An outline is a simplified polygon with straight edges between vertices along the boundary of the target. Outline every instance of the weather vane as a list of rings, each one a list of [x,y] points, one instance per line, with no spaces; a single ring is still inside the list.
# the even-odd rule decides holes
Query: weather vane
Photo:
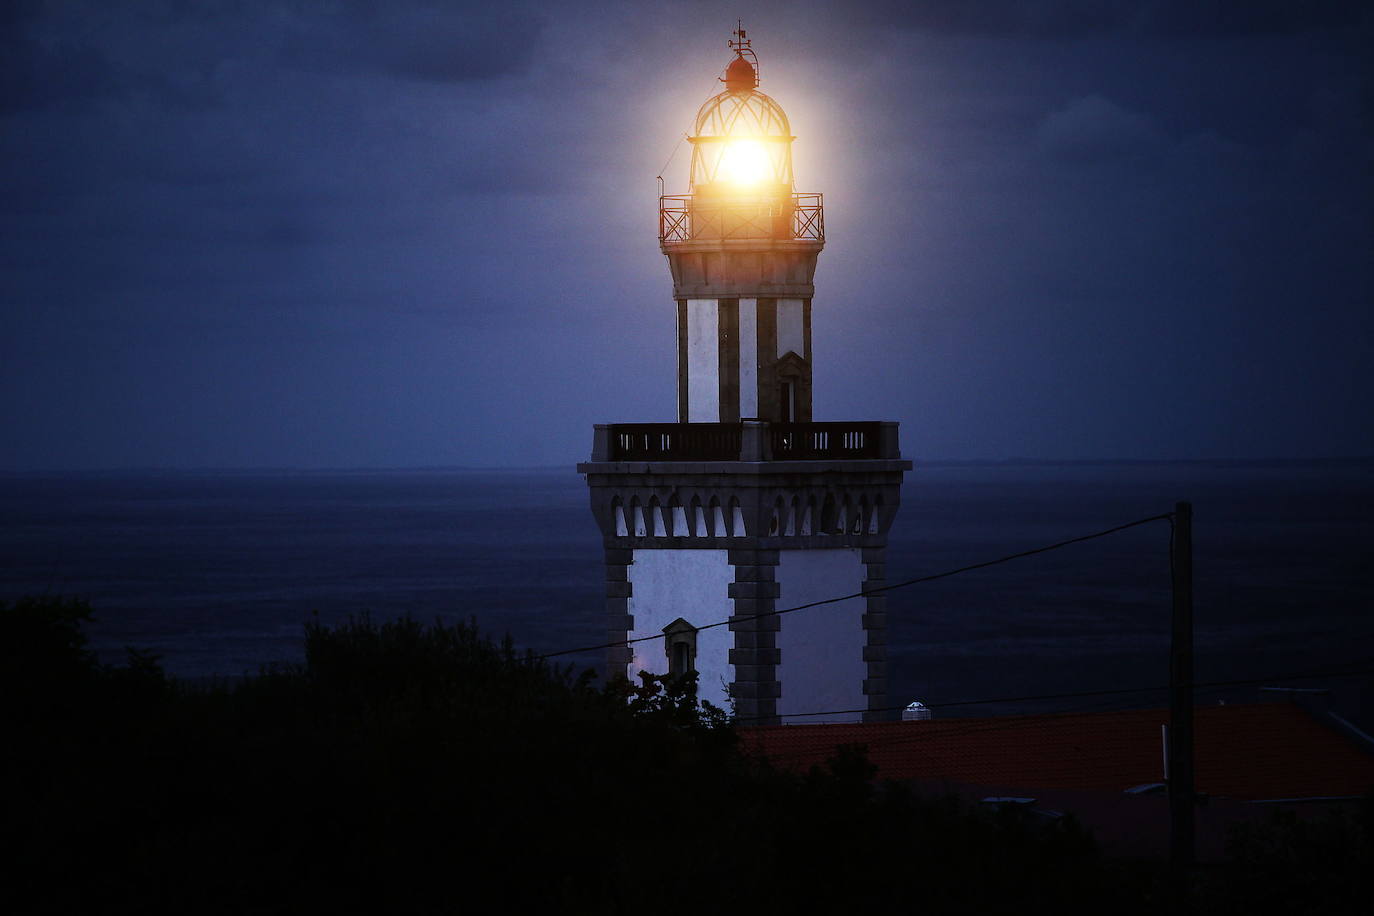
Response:
[[[751,43],[747,36],[746,30],[742,28],[742,20],[737,20],[737,29],[732,33],[736,38],[728,42],[729,47],[741,58],[747,57],[752,64],[755,77],[754,85],[758,84],[758,76],[759,65],[757,57],[751,47]]]

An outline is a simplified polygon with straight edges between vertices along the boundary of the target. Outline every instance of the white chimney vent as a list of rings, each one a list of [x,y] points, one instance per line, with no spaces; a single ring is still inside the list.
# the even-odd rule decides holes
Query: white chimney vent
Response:
[[[913,721],[928,720],[932,718],[932,714],[931,710],[919,701],[913,701],[903,710],[902,717],[903,721]]]

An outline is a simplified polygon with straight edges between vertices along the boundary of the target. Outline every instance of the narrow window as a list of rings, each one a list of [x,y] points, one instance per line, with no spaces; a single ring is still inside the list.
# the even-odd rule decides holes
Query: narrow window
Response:
[[[780,406],[783,422],[791,423],[795,421],[796,414],[795,381],[791,379],[786,379],[781,382],[780,399]]]

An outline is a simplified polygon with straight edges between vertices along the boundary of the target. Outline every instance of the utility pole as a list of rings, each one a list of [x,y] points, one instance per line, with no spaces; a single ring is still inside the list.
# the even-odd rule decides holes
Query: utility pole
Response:
[[[1172,632],[1170,658],[1170,721],[1168,755],[1168,786],[1171,820],[1170,865],[1176,913],[1188,912],[1188,881],[1194,858],[1194,844],[1193,697],[1192,512],[1191,502],[1176,503],[1173,515],[1173,534],[1171,543],[1172,599]]]

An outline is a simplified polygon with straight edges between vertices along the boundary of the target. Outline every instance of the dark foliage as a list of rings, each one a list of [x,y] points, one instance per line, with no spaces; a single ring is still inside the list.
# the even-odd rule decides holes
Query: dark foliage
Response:
[[[1297,914],[1336,916],[1367,911],[1374,896],[1374,793],[1365,797],[1357,807],[1335,807],[1300,817],[1295,810],[1276,809],[1265,823],[1238,825],[1229,836],[1230,867],[1224,873],[1198,876],[1198,909],[1217,916],[1291,916]]]
[[[3,853],[10,913],[433,913],[466,911],[646,913],[914,909],[927,913],[1076,912],[1134,912],[1145,895],[1107,863],[1073,824],[1044,827],[1012,811],[982,815],[948,800],[923,800],[896,786],[879,786],[859,748],[802,777],[779,773],[743,755],[724,715],[696,704],[691,683],[652,678],[602,687],[483,639],[473,627],[358,620],[337,628],[308,627],[305,665],[275,667],[241,683],[195,689],[170,682],[151,657],[133,652],[124,667],[102,667],[86,648],[80,627],[91,614],[81,602],[41,599],[0,606],[4,634],[3,710],[12,769]]]

